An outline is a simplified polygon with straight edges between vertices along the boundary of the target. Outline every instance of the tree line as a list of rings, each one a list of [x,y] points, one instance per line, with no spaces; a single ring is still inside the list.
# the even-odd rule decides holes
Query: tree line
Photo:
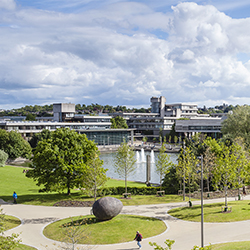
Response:
[[[75,107],[77,113],[80,114],[93,114],[106,113],[125,112],[132,113],[130,112],[137,113],[149,113],[151,112],[151,108],[129,108],[125,106],[121,106],[119,105],[115,106],[107,105],[102,105],[95,103],[96,104],[93,103],[89,105],[81,104],[76,104]],[[26,106],[21,108],[8,110],[4,110],[0,112],[0,116],[27,116],[28,114],[32,114],[38,117],[41,117],[52,116],[53,107],[52,103],[51,105],[46,105],[42,106],[36,105],[32,106],[30,105],[26,105]]]

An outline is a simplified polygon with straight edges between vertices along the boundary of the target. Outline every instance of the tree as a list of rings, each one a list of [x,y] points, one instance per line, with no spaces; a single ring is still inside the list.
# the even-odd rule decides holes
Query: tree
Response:
[[[27,172],[27,177],[32,178],[36,181],[38,186],[43,185],[45,186],[44,191],[48,192],[53,190],[62,191],[66,188],[67,190],[67,194],[70,195],[70,190],[75,187],[79,187],[82,183],[82,177],[86,172],[86,166],[90,158],[99,150],[93,141],[88,140],[85,134],[79,134],[72,130],[65,128],[61,128],[51,133],[51,138],[40,141],[37,146],[34,152],[33,161],[31,167],[33,168]]]
[[[250,129],[249,131],[250,123],[250,106],[245,105],[247,106],[238,106],[230,113],[228,113],[227,119],[222,122],[222,126],[221,131],[224,137],[226,135],[231,138],[234,139],[237,137],[242,137],[248,148],[250,144]]]
[[[43,140],[44,139],[49,139],[51,136],[51,131],[47,129],[42,130],[40,133],[37,133],[33,134],[32,138],[29,141],[29,143],[33,149],[36,148],[37,145],[39,141]]]
[[[96,201],[97,193],[97,189],[104,185],[108,179],[106,175],[106,173],[108,169],[105,169],[101,166],[103,165],[103,161],[101,160],[97,154],[95,154],[95,155],[91,157],[87,163],[85,175],[83,175],[82,185],[86,192],[90,195],[94,197],[94,201]]]
[[[8,158],[8,154],[6,153],[2,150],[0,150],[0,167],[4,167],[6,162]]]
[[[173,164],[170,160],[169,154],[165,153],[165,147],[163,142],[159,151],[158,158],[155,165],[156,165],[156,171],[160,176],[160,191],[162,187],[163,175],[166,175],[169,171],[169,167]]]
[[[210,147],[208,147],[205,152],[203,159],[203,167],[204,179],[207,180],[207,190],[209,193],[210,189],[210,178],[212,177],[212,173],[213,169],[215,166],[215,153],[212,152]]]
[[[135,154],[134,150],[124,140],[119,147],[114,160],[115,171],[122,177],[125,178],[125,193],[127,193],[127,177],[135,171],[135,162],[136,164]]]
[[[225,211],[227,211],[227,193],[228,189],[230,186],[235,187],[237,182],[236,179],[236,169],[237,163],[236,165],[237,160],[237,156],[235,153],[235,149],[236,151],[235,145],[228,146],[225,144],[221,144],[221,152],[217,157],[216,161],[217,165],[213,172],[214,184],[215,188],[223,188],[225,193]]]
[[[172,246],[175,242],[175,240],[171,240],[167,239],[164,243],[168,246],[164,248],[165,247],[162,247],[156,243],[155,242],[151,243],[153,242],[149,242],[149,245],[154,247],[154,250],[171,250],[172,248]]]
[[[9,132],[5,130],[1,129],[0,130],[0,149],[4,151],[8,154],[9,158],[9,159],[13,160],[19,157],[28,158],[30,157],[31,153],[31,148],[29,144],[19,133],[15,131],[11,131]]]
[[[178,159],[178,163],[176,167],[176,170],[177,176],[183,180],[183,200],[185,200],[185,184],[188,183],[189,187],[189,200],[191,206],[191,193],[190,195],[191,188],[195,183],[195,181],[197,177],[195,168],[197,163],[197,160],[195,156],[189,147],[183,147],[180,152]]]
[[[124,118],[120,116],[116,116],[115,118],[111,118],[111,128],[118,129],[127,129],[128,127],[128,126],[125,119]]]
[[[28,113],[25,120],[28,121],[36,121],[36,115],[31,113]]]
[[[179,184],[176,172],[176,168],[174,164],[169,167],[169,170],[165,176],[163,181],[162,186],[167,194],[177,194],[179,189]]]

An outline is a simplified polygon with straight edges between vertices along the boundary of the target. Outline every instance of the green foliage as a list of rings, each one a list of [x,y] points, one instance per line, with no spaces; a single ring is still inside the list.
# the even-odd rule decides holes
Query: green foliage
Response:
[[[165,176],[163,180],[162,186],[165,191],[166,194],[177,194],[179,189],[179,181],[177,177],[176,170],[176,169],[175,165],[171,165],[168,172]]]
[[[166,152],[165,154],[165,149],[164,142],[161,146],[156,163],[156,172],[159,174],[160,178],[160,187],[162,187],[163,174],[164,175],[166,175],[169,171],[169,167],[173,164],[170,159],[170,157]]]
[[[232,113],[228,114],[227,119],[223,121],[221,130],[223,134],[223,136],[228,136],[235,140],[236,137],[240,137],[244,138],[244,141],[246,144],[248,148],[250,144],[250,133],[249,129],[250,125],[250,106],[244,105],[246,106],[238,106],[234,109]]]
[[[83,191],[87,193],[89,195],[94,197],[94,200],[96,200],[97,194],[97,190],[101,187],[106,183],[108,179],[106,175],[107,170],[102,167],[103,163],[102,159],[101,161],[98,155],[96,154],[89,159],[86,166],[86,171],[84,175],[82,177],[82,183]]]
[[[130,174],[134,173],[135,169],[135,165],[136,161],[135,156],[135,152],[132,147],[131,147],[124,141],[120,146],[115,156],[114,163],[115,170],[121,177],[125,178],[125,192],[127,192],[127,179]]]
[[[33,134],[32,138],[29,141],[30,146],[34,149],[34,147],[35,149],[39,141],[46,139],[49,139],[51,136],[51,131],[47,129],[43,129],[45,130],[42,130],[42,132]]]
[[[176,242],[173,240],[166,239],[164,243],[168,246],[164,248],[159,245],[158,244],[154,242],[155,243],[149,242],[149,245],[154,247],[154,250],[170,250],[172,249],[172,245]]]
[[[10,159],[13,160],[19,157],[28,158],[30,157],[31,153],[31,148],[29,144],[26,140],[22,138],[21,134],[15,131],[11,131],[9,132],[5,130],[1,129],[0,130],[0,149],[7,153]]]
[[[0,150],[0,167],[4,167],[6,162],[8,158],[8,154],[6,153],[2,150]]]
[[[128,126],[125,119],[124,118],[120,116],[116,116],[115,118],[111,118],[111,120],[110,120],[112,124],[111,123],[111,128],[116,129],[127,129],[128,127]]]
[[[208,246],[203,247],[195,246],[191,249],[193,250],[212,250],[212,248],[211,244]]]
[[[26,120],[27,121],[36,121],[36,114],[33,114],[29,113],[28,115],[27,113]]]
[[[63,191],[66,187],[69,195],[71,189],[82,184],[82,177],[86,172],[86,165],[89,160],[98,150],[98,149],[94,142],[87,139],[86,135],[76,133],[76,132],[65,128],[61,128],[51,133],[51,138],[40,141],[37,146],[34,152],[32,167],[33,169],[26,174],[27,177],[32,178],[36,181],[38,186],[43,185],[45,187],[44,191]]]
[[[146,187],[127,187],[127,192],[132,194],[133,195],[155,195],[158,190],[159,192],[160,188],[161,187],[148,187],[144,186]],[[121,194],[125,193],[125,187],[117,186],[119,187],[108,187],[102,188],[98,190],[98,195],[102,196],[115,195],[123,195]]]

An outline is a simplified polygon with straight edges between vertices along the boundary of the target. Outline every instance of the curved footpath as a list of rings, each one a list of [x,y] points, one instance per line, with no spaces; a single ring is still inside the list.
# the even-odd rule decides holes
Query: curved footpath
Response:
[[[22,243],[35,247],[40,250],[49,249],[56,249],[54,245],[55,241],[50,240],[43,236],[42,231],[46,225],[56,220],[72,216],[85,215],[90,214],[90,208],[82,207],[48,207],[16,204],[18,205],[0,203],[0,204],[3,209],[5,214],[15,216],[21,219],[22,223],[19,227],[10,230],[6,232],[6,236],[12,233],[21,233],[20,238],[22,239]],[[182,202],[178,203],[174,203],[154,205],[128,206],[123,207],[122,214],[135,214],[160,218],[167,224],[168,228],[165,232],[160,235],[142,240],[142,249],[149,250],[154,249],[147,243],[151,242],[155,242],[165,247],[164,241],[167,239],[175,240],[175,244],[173,246],[172,250],[190,250],[195,245],[200,245],[200,241],[201,235],[199,222],[189,222],[180,220],[173,218],[167,214],[167,211],[175,207],[183,206],[187,206],[186,202]],[[204,235],[205,245],[211,243],[215,243],[250,240],[250,220],[246,221],[225,223],[204,223]],[[131,242],[109,245],[101,245],[95,246],[90,249],[103,250],[129,250],[138,249],[136,242],[131,240]],[[205,200],[204,203],[212,203],[225,201],[223,199],[213,199],[209,200]],[[194,201],[193,204],[199,204],[199,201]],[[228,198],[229,201],[236,200],[233,198]],[[250,199],[250,196],[246,196],[245,199]]]

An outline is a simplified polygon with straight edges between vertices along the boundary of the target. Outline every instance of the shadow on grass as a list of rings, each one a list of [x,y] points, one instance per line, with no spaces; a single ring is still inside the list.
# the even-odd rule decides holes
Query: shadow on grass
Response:
[[[65,194],[61,193],[41,193],[37,194],[21,195],[18,194],[18,189],[17,192],[18,198],[17,200],[18,204],[23,204],[31,202],[34,204],[39,205],[44,205],[48,204],[55,203],[62,200],[70,200],[83,199],[87,199],[88,197],[84,195],[80,192],[76,193],[73,193],[70,195]],[[12,196],[0,196],[0,198],[7,202],[12,202],[13,200]],[[92,199],[90,198],[89,198],[90,200]]]

